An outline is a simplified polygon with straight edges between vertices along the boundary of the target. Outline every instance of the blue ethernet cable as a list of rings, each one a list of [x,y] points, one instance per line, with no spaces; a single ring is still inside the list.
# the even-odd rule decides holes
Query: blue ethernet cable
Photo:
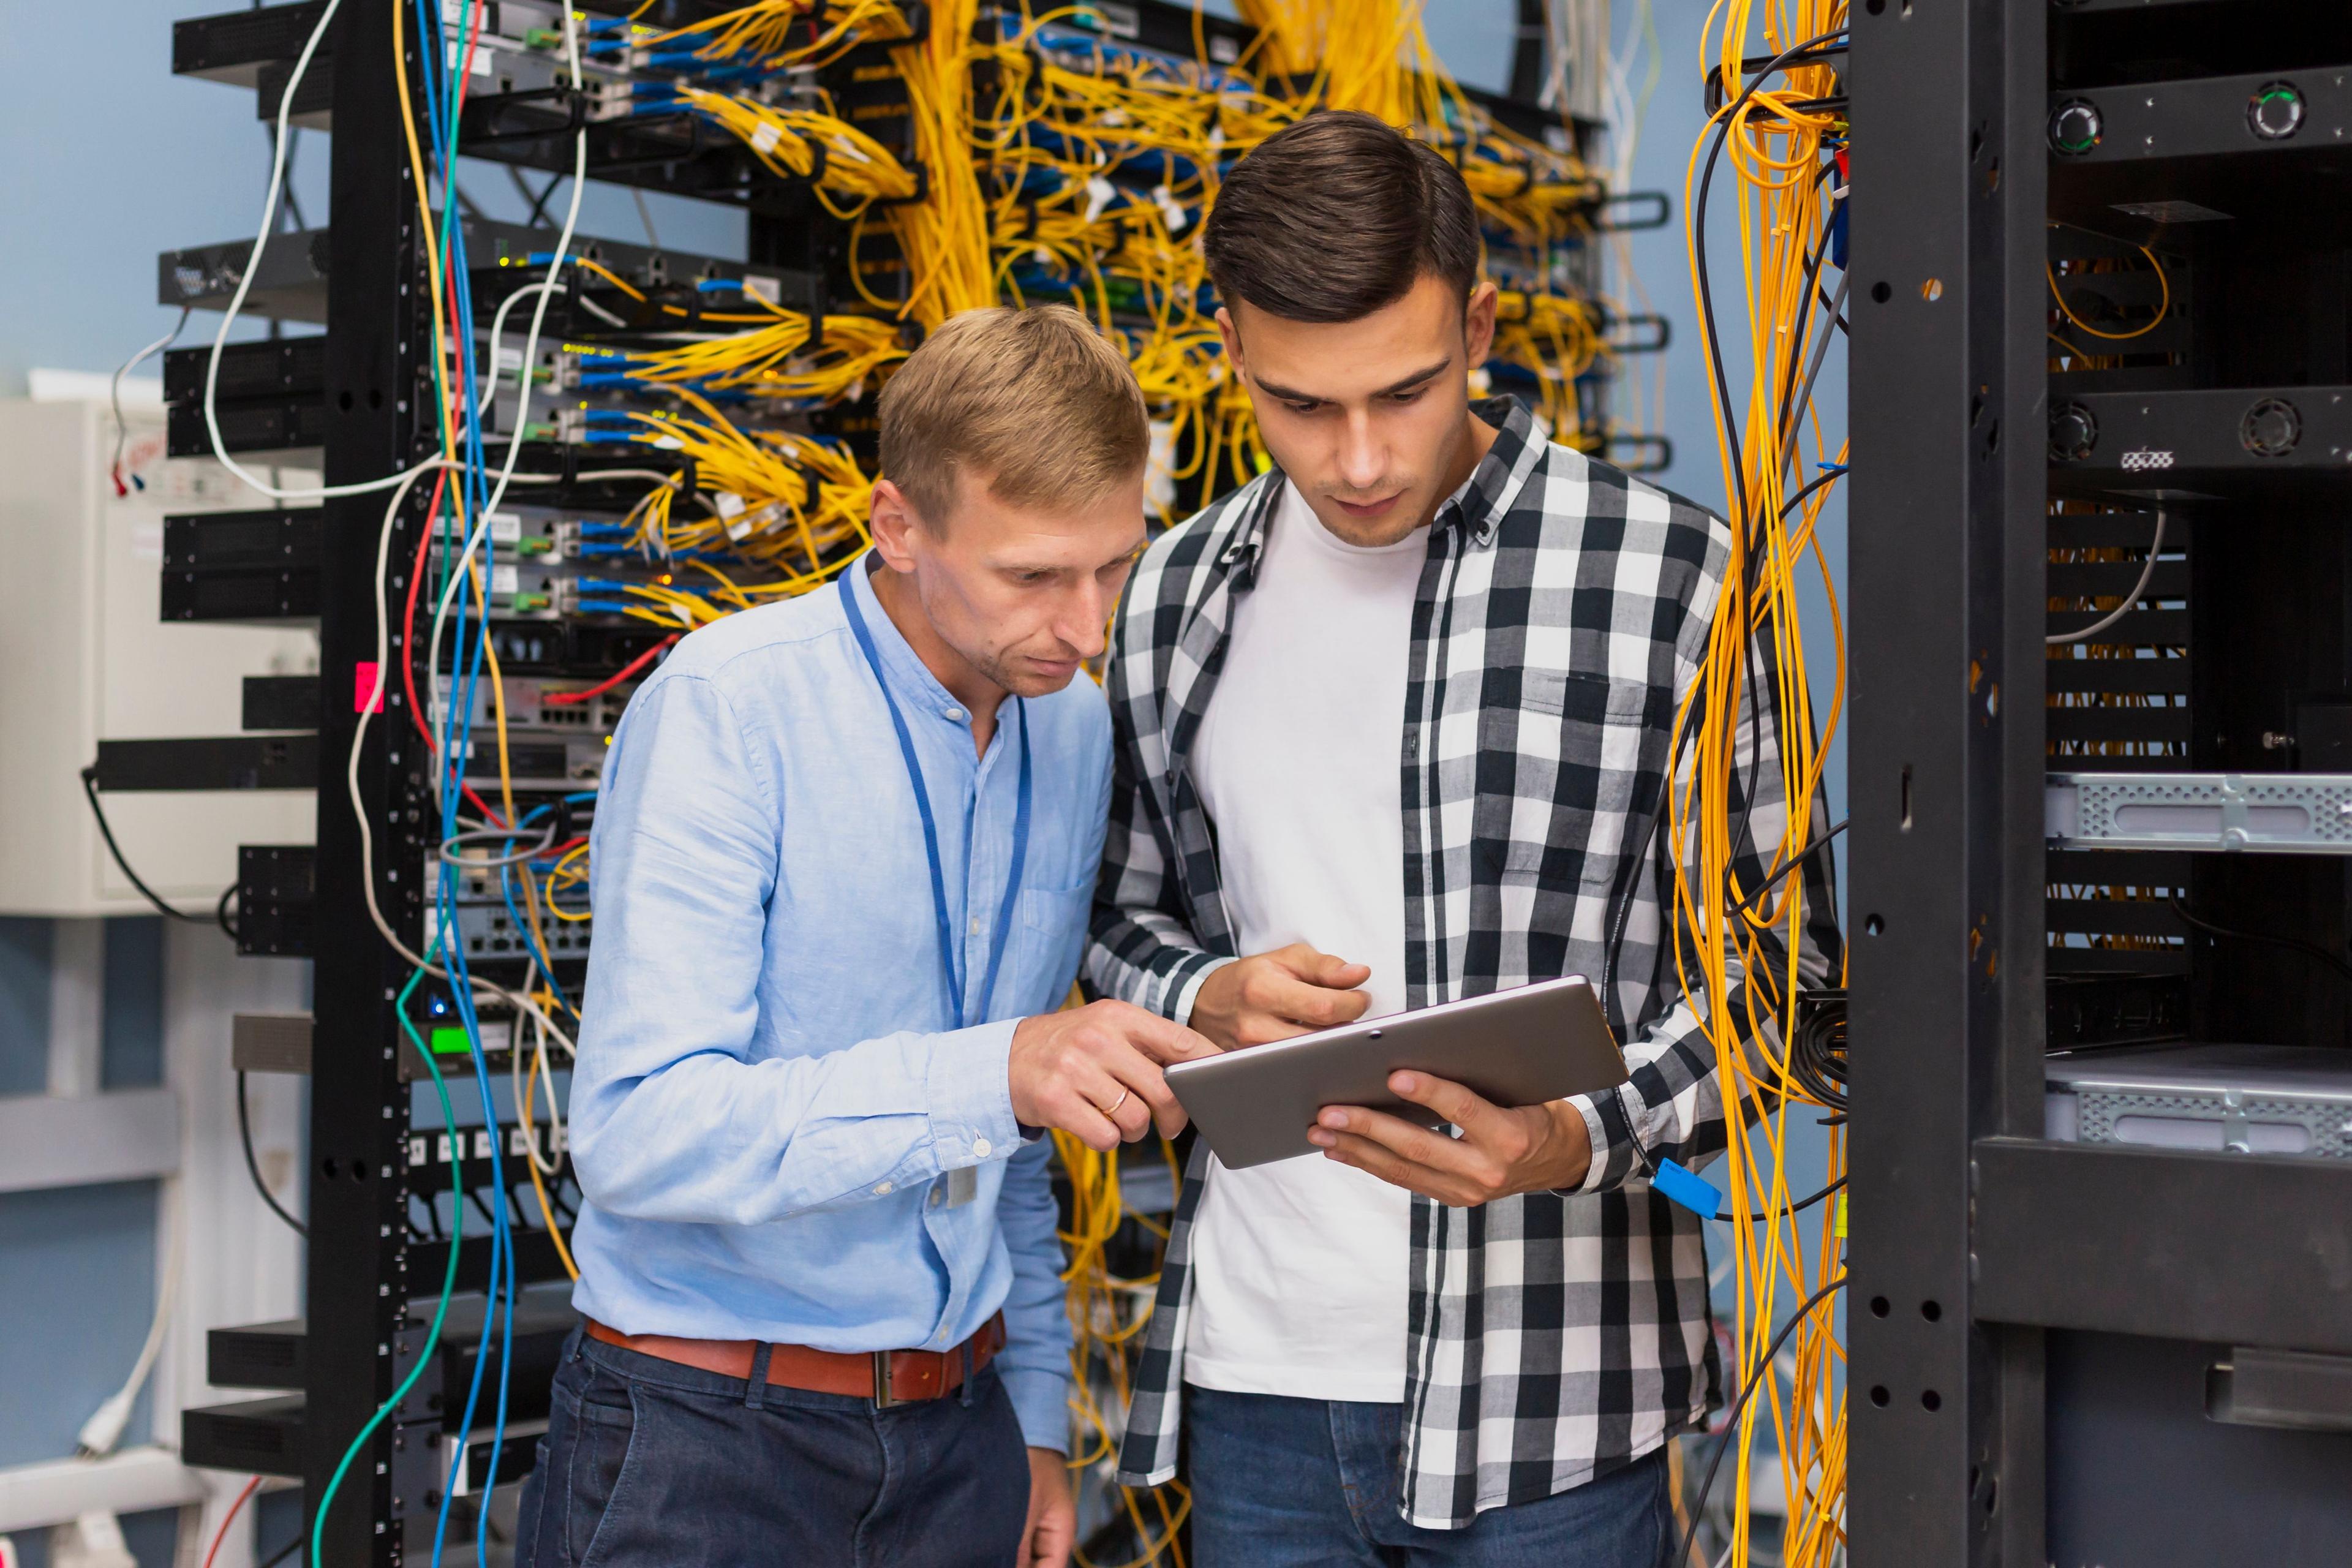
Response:
[[[512,867],[500,867],[500,891],[510,922],[527,938],[550,988],[563,1008],[576,1016],[577,1011],[554,974],[552,960],[541,942],[538,928],[527,921],[515,903],[512,888]]]
[[[499,1379],[489,1473],[494,1482],[505,1435],[510,1363],[511,1326],[517,1287],[499,1127],[462,941],[445,944],[456,999],[478,1076],[499,1202],[493,1207],[491,1276],[474,1376],[461,1421],[457,1465],[466,1463],[465,1436],[471,1432],[494,1323],[500,1328]],[[482,517],[488,506],[488,475],[481,425],[470,292],[458,282],[467,275],[463,234],[456,220],[455,196],[446,191],[441,222],[445,265],[459,318],[457,342],[464,429],[457,518],[462,525]],[[486,616],[475,628],[462,686],[453,679],[453,700],[445,715],[441,781],[443,839],[454,833],[463,778],[462,759],[470,752],[474,700],[490,633]],[[455,174],[459,83],[457,74],[441,68],[446,52],[435,8],[416,0],[428,102],[439,102],[433,143],[445,183]],[[436,1526],[433,1563],[439,1568],[454,1479],[445,1489]],[[442,879],[444,928],[457,931],[455,879]],[[452,643],[458,649],[467,646],[469,619],[464,593],[459,592]],[[486,1558],[488,1509],[478,1510],[477,1558]],[[457,18],[460,37],[467,33],[476,0],[465,0]],[[484,531],[482,570],[491,568],[491,542]]]

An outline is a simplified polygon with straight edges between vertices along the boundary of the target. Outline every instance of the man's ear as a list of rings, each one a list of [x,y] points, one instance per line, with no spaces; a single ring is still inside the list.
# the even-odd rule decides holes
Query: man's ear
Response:
[[[1466,370],[1475,372],[1488,358],[1495,335],[1499,291],[1492,280],[1482,280],[1474,289],[1465,310]]]
[[[872,488],[869,516],[870,529],[877,549],[887,567],[901,573],[912,572],[915,564],[911,535],[921,525],[902,490],[887,479],[877,479]]]
[[[1226,358],[1237,378],[1245,374],[1241,343],[1233,314],[1229,309],[1221,305],[1216,313],[1215,321],[1221,335]]]

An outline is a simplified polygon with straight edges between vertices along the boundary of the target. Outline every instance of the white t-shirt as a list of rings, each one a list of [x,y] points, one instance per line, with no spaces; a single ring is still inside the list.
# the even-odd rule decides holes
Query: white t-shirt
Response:
[[[1402,748],[1412,609],[1429,541],[1425,528],[1393,545],[1367,549],[1345,543],[1322,526],[1294,486],[1286,483],[1269,526],[1254,588],[1237,600],[1223,669],[1197,733],[1192,765],[1216,834],[1225,906],[1244,956],[1300,942],[1370,968],[1369,1016],[1404,1008]],[[1184,1362],[1185,1381],[1214,1389],[1330,1400],[1394,1403],[1403,1396],[1411,1194],[1354,1168],[1311,1155],[1235,1173],[1213,1159],[1192,1237],[1193,1293]]]

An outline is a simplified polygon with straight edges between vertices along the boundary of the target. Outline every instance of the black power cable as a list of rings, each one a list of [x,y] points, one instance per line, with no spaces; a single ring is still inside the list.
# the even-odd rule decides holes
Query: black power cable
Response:
[[[271,1211],[299,1237],[307,1238],[307,1226],[281,1205],[268,1185],[259,1171],[250,1128],[247,1097],[247,1073],[242,1069],[236,1071],[236,1091],[238,1128],[245,1163],[256,1190]]]
[[[225,922],[226,893],[220,910],[214,916],[183,910],[168,903],[132,869],[119,847],[100,800],[97,784],[97,768],[95,763],[83,769],[80,775],[86,797],[112,860],[139,893],[162,914],[172,919],[198,923],[210,923],[217,919]]]
[[[1773,872],[1735,906],[1736,912],[1746,913],[1751,911],[1756,902],[1783,880],[1808,858],[1826,847],[1846,829],[1850,822],[1850,817],[1837,823]]]
[[[2315,944],[2291,937],[2231,929],[2208,921],[2189,912],[2178,896],[2173,894],[2168,900],[2171,910],[2190,927],[2216,939],[2275,946],[2299,952],[2328,966],[2348,980],[2352,980],[2352,963]]]
[[[196,923],[214,923],[234,942],[240,941],[238,928],[229,916],[228,906],[239,890],[236,884],[225,889],[210,916],[181,910],[164,900],[131,868],[115,839],[99,797],[95,763],[82,770],[80,774],[86,797],[111,859],[137,891],[160,913],[169,918]]]
[[[1706,221],[1713,173],[1733,121],[1759,88],[1774,74],[1794,64],[1818,63],[1807,58],[1807,51],[1847,32],[1843,27],[1831,29],[1780,53],[1762,64],[1738,95],[1715,121],[1716,130],[1691,216],[1695,267],[1699,290],[1709,370],[1729,457],[1736,510],[1743,527],[1749,526],[1742,446],[1734,418],[1714,309],[1706,246]],[[1751,786],[1745,797],[1736,842],[1745,835],[1755,793]],[[1756,681],[1753,645],[1743,650],[1743,660],[1751,686]],[[1761,736],[1752,729],[1750,766],[1752,777]],[[1748,564],[1750,588],[1759,556],[1751,551]],[[1777,721],[1777,691],[1771,699]],[[1817,184],[1831,165],[1814,177]]]
[[[1788,1076],[1808,1095],[1841,1117],[1847,1109],[1847,1003],[1843,989],[1801,992],[1789,1035]]]
[[[133,870],[119,847],[99,797],[95,763],[80,771],[84,793],[112,861],[148,903],[166,917],[194,923],[215,923],[234,942],[238,941],[238,932],[228,913],[228,905],[238,890],[234,884],[224,891],[210,916],[181,910],[163,899]],[[261,1176],[250,1132],[246,1072],[236,1072],[236,1100],[239,1131],[245,1163],[255,1188],[270,1210],[299,1235],[307,1237],[307,1228],[280,1205]]]
[[[1842,1175],[1820,1190],[1778,1212],[1781,1214],[1793,1215],[1811,1207],[1846,1186],[1848,1178]],[[1764,1214],[1743,1215],[1719,1212],[1714,1218],[1721,1222],[1729,1223],[1744,1218],[1749,1223],[1760,1223],[1776,1215]]]
[[[1735,1404],[1729,1408],[1727,1423],[1698,1491],[1690,1522],[1669,1568],[1681,1568],[1687,1563],[1706,1502],[1721,1463],[1738,1432],[1741,1412],[1788,1337],[1814,1310],[1847,1282],[1843,1274],[1810,1297],[1779,1331],[1749,1374]]]
[[[1756,91],[1768,79],[1815,46],[1845,34],[1845,27],[1832,28],[1780,53],[1765,63],[1719,117],[1691,216],[1695,268],[1700,294],[1704,328],[1708,345],[1708,361],[1728,449],[1738,515],[1744,520],[1748,512],[1741,444],[1733,415],[1713,306],[1706,248],[1706,214],[1713,174],[1732,121]]]

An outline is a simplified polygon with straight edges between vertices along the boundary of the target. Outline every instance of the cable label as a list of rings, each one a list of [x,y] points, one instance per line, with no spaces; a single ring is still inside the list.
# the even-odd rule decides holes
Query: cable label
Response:
[[[1723,1211],[1723,1194],[1712,1184],[1671,1159],[1660,1159],[1652,1180],[1653,1187],[1675,1203],[1706,1219],[1720,1218]]]

